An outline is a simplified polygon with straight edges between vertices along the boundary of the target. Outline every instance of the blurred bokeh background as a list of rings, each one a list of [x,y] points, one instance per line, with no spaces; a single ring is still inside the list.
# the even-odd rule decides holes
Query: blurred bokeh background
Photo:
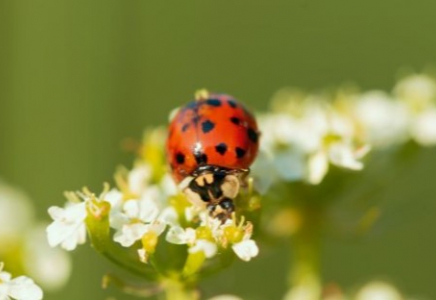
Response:
[[[67,189],[76,189],[86,185],[95,190],[100,190],[102,182],[110,180],[117,164],[131,165],[132,155],[122,150],[121,142],[130,136],[139,140],[146,126],[165,124],[170,110],[190,99],[196,89],[206,87],[211,90],[232,94],[257,110],[265,109],[273,93],[284,86],[295,86],[312,90],[354,82],[364,89],[390,90],[399,74],[404,70],[420,71],[436,62],[435,16],[436,2],[432,0],[412,1],[285,0],[263,1],[157,1],[147,0],[111,1],[1,0],[0,5],[0,177],[26,191],[34,201],[40,219],[47,219],[47,206],[63,203],[62,192]],[[395,185],[388,187],[381,197],[390,208],[375,231],[363,239],[347,240],[328,238],[323,253],[325,280],[349,287],[376,278],[388,279],[408,294],[436,299],[436,238],[436,188],[434,184],[436,156],[434,147],[422,150],[402,174]],[[284,292],[286,267],[281,260],[284,253],[284,249],[265,249],[263,256],[249,264],[239,263],[223,274],[206,282],[202,288],[209,295],[225,292],[240,294],[248,299],[279,299]],[[103,299],[113,295],[119,299],[132,299],[113,290],[104,291],[100,289],[101,276],[108,270],[117,271],[93,252],[89,244],[72,253],[74,261],[71,282],[62,292],[47,295],[46,299]]]

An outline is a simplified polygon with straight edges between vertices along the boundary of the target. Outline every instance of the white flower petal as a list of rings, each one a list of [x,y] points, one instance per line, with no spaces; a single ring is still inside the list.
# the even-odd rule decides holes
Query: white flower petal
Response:
[[[61,247],[66,250],[70,251],[74,250],[77,246],[78,245],[84,244],[86,241],[86,228],[85,224],[81,224],[77,230],[75,231],[67,238],[61,243]]]
[[[15,299],[20,300],[39,300],[43,298],[43,293],[40,287],[35,284],[32,279],[25,276],[21,276],[12,280],[8,283],[9,289],[9,296]]]
[[[380,282],[376,281],[365,285],[357,294],[355,299],[358,300],[402,300],[403,298],[396,288],[384,282]]]
[[[159,209],[155,201],[150,197],[148,197],[152,195],[146,195],[146,197],[141,199],[139,203],[140,205],[139,217],[143,222],[147,222],[148,223],[153,221],[156,220],[159,214]]]
[[[104,201],[106,201],[110,203],[111,205],[111,212],[114,210],[118,209],[122,204],[123,199],[123,195],[119,190],[115,189],[111,189],[104,197]]]
[[[71,270],[71,260],[69,255],[64,251],[58,248],[51,248],[47,243],[44,229],[41,225],[27,233],[25,242],[24,265],[26,272],[26,274],[33,278],[46,290],[55,290],[60,288],[65,285],[69,278]]]
[[[5,284],[0,284],[0,300],[9,300],[10,298],[8,297],[8,293],[9,287]]]
[[[313,184],[319,184],[327,173],[328,169],[328,164],[329,166],[327,155],[323,151],[319,151],[313,155],[309,158],[308,165],[308,181]]]
[[[356,159],[356,156],[350,146],[340,143],[336,143],[331,145],[329,149],[329,154],[330,160],[334,165],[353,170],[361,170],[363,167],[363,163],[362,163]]]
[[[48,241],[51,247],[54,247],[60,244],[65,245],[67,250],[73,250],[77,244],[83,244],[86,238],[86,231],[84,235],[84,223],[87,213],[86,214],[85,202],[69,204],[63,209],[58,207],[49,207],[49,214],[55,219],[46,229]]]
[[[195,241],[196,235],[196,234],[195,230],[191,228],[187,228],[186,230],[181,227],[177,226],[173,226],[175,227],[171,227],[167,233],[166,237],[166,241],[170,243],[177,244],[186,244],[191,243],[191,244]]]
[[[252,258],[257,256],[259,252],[259,249],[256,243],[252,240],[244,240],[240,242],[233,245],[232,244],[232,248],[236,254],[239,258],[245,261],[249,261]]]
[[[119,243],[124,247],[129,247],[133,245],[137,240],[141,239],[143,235],[147,232],[148,226],[141,223],[137,223],[133,224],[127,224],[123,226],[121,230],[116,232],[114,236],[114,241],[118,242]]]
[[[191,253],[195,253],[201,251],[203,251],[206,257],[206,258],[210,258],[214,256],[217,252],[217,246],[216,244],[206,240],[200,239],[198,240],[197,240],[194,246],[189,248],[188,252]]]
[[[126,216],[131,219],[135,219],[139,218],[140,212],[140,205],[139,201],[135,199],[131,199],[131,200],[126,201],[123,206],[123,210]]]
[[[404,103],[390,98],[386,93],[378,91],[372,91],[364,94],[355,102],[354,112],[365,133],[365,137],[371,145],[378,147],[385,147],[405,141],[407,138],[407,133],[410,120],[410,114],[407,107]]]
[[[167,174],[165,174],[161,180],[160,184],[161,188],[165,194],[166,197],[173,196],[171,195],[176,195],[179,191],[177,186],[171,175]]]
[[[174,207],[170,206],[163,209],[163,210],[158,218],[158,221],[162,222],[165,224],[172,226],[176,226],[178,223],[178,215]]]
[[[275,154],[274,160],[274,164],[277,171],[280,177],[286,181],[293,181],[302,180],[305,168],[305,161],[304,154],[300,151],[290,148],[286,151],[280,151]]]
[[[166,225],[165,223],[157,221],[158,222],[156,222],[152,224],[147,225],[147,232],[150,231],[151,231],[155,232],[158,236],[162,234],[165,231]]]
[[[130,172],[128,176],[128,183],[130,192],[131,192],[137,195],[141,195],[143,191],[144,191],[152,175],[152,171],[150,166],[146,164],[142,164],[138,166],[137,166],[132,170]]]
[[[21,234],[26,231],[28,227],[32,225],[34,214],[30,199],[22,192],[4,183],[0,179],[0,237],[4,238],[4,240],[8,240],[11,238],[17,237]]]
[[[415,120],[411,129],[411,134],[414,139],[420,144],[424,146],[429,146],[436,145],[436,108],[432,108],[424,112],[417,116]]]

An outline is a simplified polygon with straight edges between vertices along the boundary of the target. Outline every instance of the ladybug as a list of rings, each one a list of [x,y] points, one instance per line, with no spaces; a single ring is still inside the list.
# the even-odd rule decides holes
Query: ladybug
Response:
[[[207,208],[212,216],[224,220],[230,217],[234,210],[233,200],[237,195],[241,185],[248,174],[250,166],[256,157],[259,146],[259,132],[255,118],[242,104],[229,95],[223,94],[211,94],[204,91],[197,94],[197,99],[180,108],[171,119],[166,147],[167,158],[171,167],[173,177],[193,204],[202,206]]]

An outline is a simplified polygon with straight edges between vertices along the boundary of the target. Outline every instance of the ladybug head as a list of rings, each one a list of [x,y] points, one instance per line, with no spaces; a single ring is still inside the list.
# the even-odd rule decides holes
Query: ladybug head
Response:
[[[192,179],[184,190],[185,193],[190,201],[194,204],[207,207],[213,217],[216,217],[221,220],[225,220],[230,217],[234,210],[233,200],[238,194],[240,187],[240,182],[239,177],[235,174],[226,170],[217,168],[219,169],[206,170],[198,174]]]

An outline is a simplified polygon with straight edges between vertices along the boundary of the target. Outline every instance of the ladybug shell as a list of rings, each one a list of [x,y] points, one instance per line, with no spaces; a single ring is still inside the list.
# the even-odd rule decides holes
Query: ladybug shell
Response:
[[[186,177],[192,175],[200,166],[216,166],[233,170],[248,169],[256,157],[259,145],[258,141],[259,133],[256,121],[252,114],[245,109],[243,105],[235,100],[232,96],[221,94],[209,94],[207,98],[196,100],[179,109],[170,123],[167,144],[167,156],[173,172],[173,176],[176,182],[180,182]]]

